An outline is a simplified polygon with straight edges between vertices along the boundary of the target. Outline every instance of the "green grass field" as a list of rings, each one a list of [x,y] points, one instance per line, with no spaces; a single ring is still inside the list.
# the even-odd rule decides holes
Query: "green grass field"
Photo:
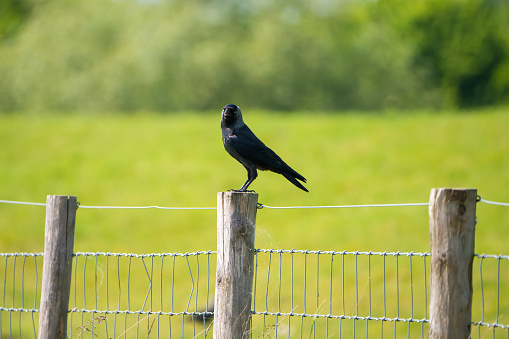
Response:
[[[253,112],[244,107],[244,120],[259,137],[291,166],[307,178],[309,193],[301,192],[279,175],[262,171],[250,188],[259,193],[259,202],[271,206],[336,205],[428,202],[431,187],[477,187],[479,196],[488,200],[509,202],[509,113],[504,109],[457,113],[447,112],[432,112],[368,114],[356,113],[340,114]],[[213,114],[184,113],[168,115],[141,113],[129,115],[105,114],[90,115],[64,114],[13,114],[0,116],[0,199],[21,201],[44,202],[48,194],[76,194],[81,205],[215,207],[217,192],[240,187],[246,179],[246,170],[223,150],[219,125],[220,111]],[[335,209],[258,210],[256,244],[257,248],[350,251],[429,251],[428,212],[426,206],[414,207]],[[74,251],[149,253],[215,250],[216,211],[126,210],[78,209]],[[0,252],[39,252],[43,250],[45,207],[0,204]],[[509,208],[484,204],[477,204],[476,253],[509,254]],[[501,323],[509,316],[508,267],[503,263],[501,277],[506,283],[500,291]],[[490,304],[487,311],[492,318],[496,307]],[[300,325],[297,319],[291,325]]]

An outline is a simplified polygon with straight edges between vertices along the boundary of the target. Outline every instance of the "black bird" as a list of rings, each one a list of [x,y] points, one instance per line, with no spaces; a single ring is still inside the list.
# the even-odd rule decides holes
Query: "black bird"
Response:
[[[237,160],[247,169],[248,175],[248,179],[240,189],[235,191],[241,192],[245,192],[249,186],[257,178],[257,169],[262,170],[269,170],[273,172],[281,174],[292,183],[299,188],[307,192],[309,191],[298,181],[306,182],[305,178],[290,167],[273,151],[260,141],[243,121],[241,111],[239,107],[233,104],[229,104],[223,107],[221,124],[223,143],[226,150],[231,156]]]

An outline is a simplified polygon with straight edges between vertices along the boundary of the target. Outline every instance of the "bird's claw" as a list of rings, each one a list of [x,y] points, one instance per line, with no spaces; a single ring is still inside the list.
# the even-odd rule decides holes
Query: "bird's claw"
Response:
[[[233,189],[229,189],[228,192],[246,193],[257,193],[253,190],[247,190]]]

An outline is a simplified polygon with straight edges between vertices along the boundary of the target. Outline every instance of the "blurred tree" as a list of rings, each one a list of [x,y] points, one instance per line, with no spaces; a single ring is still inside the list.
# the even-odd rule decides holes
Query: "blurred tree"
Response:
[[[157,111],[218,109],[226,103],[276,110],[326,110],[408,108],[494,104],[508,100],[509,76],[509,47],[506,5],[502,0],[441,0],[318,1],[300,0],[285,2],[219,0],[157,1],[51,0],[33,10],[24,27],[7,43],[0,43],[0,110],[49,110],[120,111],[153,110]]]
[[[29,0],[2,0],[0,3],[0,42],[10,37],[12,37],[21,26],[29,17],[32,10],[32,2]]]
[[[497,104],[507,98],[509,91],[509,48],[508,3],[500,1],[478,0],[450,1],[436,0],[430,0],[422,13],[414,19],[414,29],[417,45],[416,64],[425,66],[432,75],[435,86],[442,88],[446,105],[454,107],[466,107]]]

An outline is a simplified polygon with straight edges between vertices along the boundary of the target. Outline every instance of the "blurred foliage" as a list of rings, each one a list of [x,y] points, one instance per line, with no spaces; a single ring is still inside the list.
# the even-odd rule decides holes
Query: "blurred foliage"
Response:
[[[22,25],[29,17],[32,8],[32,4],[30,0],[2,0],[0,3],[0,41],[7,39],[15,34]]]
[[[452,1],[432,0],[430,4],[414,23],[417,33],[417,63],[427,65],[431,73],[434,84],[442,88],[447,96],[447,104],[453,106],[466,107],[497,104],[509,95],[509,42],[507,14],[507,6],[503,7],[495,1],[478,0],[466,1]]]
[[[501,0],[420,0],[337,1],[332,0],[283,2],[219,0],[211,1],[103,0],[50,1],[30,3],[31,13],[20,11],[16,32],[10,39],[0,39],[0,111],[29,110],[127,111],[212,110],[231,102],[244,106],[282,110],[322,110],[463,107],[509,103],[509,48],[508,3]]]

